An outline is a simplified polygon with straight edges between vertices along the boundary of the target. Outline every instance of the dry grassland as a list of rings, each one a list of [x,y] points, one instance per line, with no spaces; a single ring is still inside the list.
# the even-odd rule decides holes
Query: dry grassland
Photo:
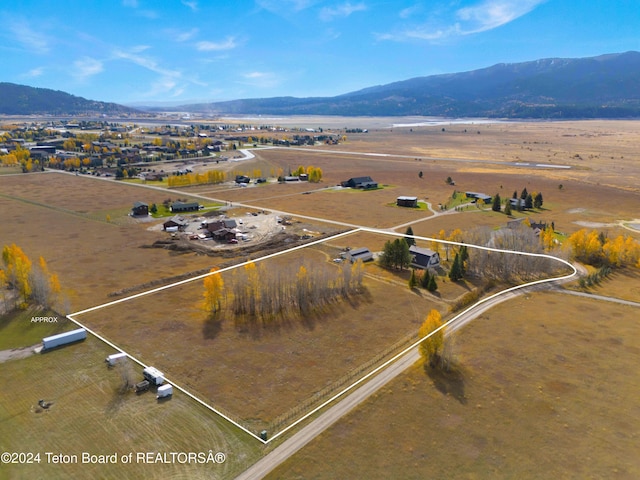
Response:
[[[260,448],[256,441],[179,392],[175,392],[170,400],[158,403],[152,391],[137,395],[131,391],[123,395],[117,392],[121,383],[119,371],[107,367],[103,359],[114,351],[92,336],[85,341],[46,353],[3,363],[0,385],[0,452],[40,452],[41,462],[27,465],[0,465],[0,477],[10,479],[33,478],[65,479],[72,478],[148,478],[231,479],[260,457]],[[80,463],[82,451],[97,455],[133,453],[134,461],[138,452],[206,452],[224,452],[228,456],[223,464],[150,464],[138,463],[94,464]],[[78,463],[64,464],[49,464],[44,453],[78,455]],[[39,399],[54,403],[47,410],[38,406]],[[141,367],[134,366],[137,376],[141,379]]]
[[[615,305],[553,293],[530,295],[495,307],[459,332],[456,344],[460,371],[448,377],[427,373],[419,363],[384,388],[363,405],[336,424],[267,477],[275,479],[384,478],[608,478],[635,479],[640,475],[640,462],[637,455],[640,406],[637,385],[637,366],[640,359],[640,326],[637,321],[637,308]]]
[[[171,380],[185,386],[216,406],[230,413],[257,432],[304,400],[351,372],[385,349],[416,331],[430,308],[439,308],[446,312],[447,306],[436,297],[427,294],[417,295],[408,290],[405,283],[393,284],[394,295],[388,295],[389,283],[366,276],[364,294],[356,295],[299,319],[281,318],[266,327],[236,329],[233,318],[223,312],[220,321],[210,321],[200,307],[203,291],[202,281],[167,290],[163,292],[83,315],[78,318],[135,356],[165,372]],[[321,249],[309,248],[264,262],[267,272],[290,267],[296,270],[303,261],[310,266],[328,261],[331,256]],[[224,281],[229,283],[229,274],[223,274]],[[366,272],[376,266],[365,267]]]
[[[57,274],[69,299],[68,313],[113,300],[109,295],[122,289],[219,265],[223,260],[189,253],[177,255],[166,250],[141,248],[164,236],[124,217],[135,200],[151,203],[198,193],[217,199],[357,225],[385,228],[410,223],[416,235],[434,236],[442,229],[503,226],[507,216],[471,207],[461,213],[442,215],[394,207],[396,196],[413,194],[435,206],[448,201],[454,190],[483,192],[507,198],[524,187],[544,194],[544,210],[529,213],[533,219],[556,223],[556,229],[570,234],[587,221],[612,235],[640,233],[622,229],[616,222],[638,218],[640,166],[637,122],[557,122],[454,126],[372,130],[367,134],[352,134],[345,144],[300,150],[288,149],[254,150],[258,158],[232,166],[245,172],[312,165],[324,170],[322,184],[269,185],[246,188],[201,186],[167,192],[70,175],[50,174],[0,177],[0,245],[16,242],[32,260],[42,255]],[[432,476],[489,475],[498,471],[512,477],[527,473],[549,453],[567,448],[561,463],[550,472],[591,471],[602,477],[617,467],[621,473],[638,471],[621,457],[629,434],[606,414],[604,395],[595,379],[611,377],[608,393],[619,401],[611,403],[622,416],[638,406],[623,400],[633,397],[630,387],[611,365],[616,346],[638,343],[631,308],[590,304],[588,300],[540,295],[502,306],[483,321],[472,324],[459,339],[467,404],[443,395],[418,367],[383,393],[368,406],[334,428],[336,450],[323,439],[309,447],[319,454],[303,455],[282,477],[295,478],[308,470],[311,478],[326,478],[327,465],[312,476],[313,459],[332,458],[341,478],[352,477],[350,468],[362,468],[355,477],[379,478],[385,467],[406,466],[396,478],[416,478],[410,466],[436,463]],[[207,324],[198,305],[203,291],[200,281],[78,317],[140,359],[165,371],[169,378],[239,416],[257,430],[418,327],[429,308],[447,309],[446,301],[465,293],[465,286],[441,285],[440,298],[409,293],[403,276],[392,276],[373,265],[367,267],[367,294],[349,303],[338,304],[310,318],[259,331],[239,332],[228,317],[220,324]],[[622,453],[586,454],[581,442],[572,450],[571,440],[614,443],[615,436],[596,436],[574,404],[603,419],[600,426],[622,434]],[[328,261],[341,246],[380,248],[387,238],[361,233],[300,254],[316,262]],[[567,368],[543,341],[541,322],[556,329],[565,358],[584,360],[570,364],[579,379],[551,376],[547,383],[538,383],[537,372],[566,373]],[[301,193],[366,174],[385,187],[374,191],[317,191],[305,196]],[[583,312],[598,310],[607,318],[616,314],[628,322],[610,322],[613,334],[594,343],[594,362],[587,362],[587,343],[604,335],[595,319],[583,319]],[[611,283],[620,286],[620,297],[638,301],[638,277],[613,277]],[[571,165],[571,170],[521,168],[504,162],[528,162]],[[620,359],[628,375],[636,373],[637,358],[632,347]],[[406,155],[400,158],[342,154],[344,150]],[[269,263],[276,270],[282,261],[297,265],[301,257],[294,253]],[[525,439],[542,453],[525,460]],[[572,386],[551,395],[554,382],[566,382]],[[503,318],[488,334],[483,328],[495,318]],[[17,399],[7,397],[0,402],[0,411]],[[492,424],[502,425],[502,433],[489,434]],[[519,352],[526,356],[522,362],[509,362]],[[457,182],[454,187],[444,184],[449,175]],[[28,367],[21,379],[33,378]],[[388,451],[396,450],[399,458],[389,458]],[[556,432],[556,444],[545,429]],[[431,158],[445,156],[462,162]],[[180,418],[170,426],[180,429]],[[503,342],[496,346],[495,331]],[[563,423],[551,423],[557,414]],[[417,417],[426,423],[411,425]]]

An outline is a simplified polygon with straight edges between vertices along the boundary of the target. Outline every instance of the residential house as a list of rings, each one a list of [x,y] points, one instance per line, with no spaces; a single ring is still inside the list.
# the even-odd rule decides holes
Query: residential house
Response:
[[[372,261],[373,257],[372,251],[371,253],[367,247],[363,247],[361,248],[353,249],[346,252],[345,258],[354,264],[358,260],[362,260],[363,262]]]
[[[411,266],[422,269],[436,268],[440,266],[440,258],[438,253],[429,249],[425,248],[418,247],[412,244],[409,248],[410,255],[412,255]]]
[[[356,188],[361,189],[373,189],[378,188],[378,183],[373,181],[370,176],[365,176],[361,177],[354,177],[342,182],[341,185],[344,187]]]
[[[397,206],[416,208],[418,207],[418,197],[412,196],[400,196],[398,197],[397,198]]]
[[[134,203],[132,210],[132,215],[135,216],[148,216],[149,212],[149,205],[143,202],[138,201]]]
[[[195,211],[199,210],[199,206],[198,202],[186,202],[174,201],[171,206],[171,212],[178,212]]]

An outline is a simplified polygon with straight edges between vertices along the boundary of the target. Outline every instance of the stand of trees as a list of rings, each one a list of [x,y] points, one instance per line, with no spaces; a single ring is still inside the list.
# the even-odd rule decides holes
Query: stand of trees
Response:
[[[572,257],[581,262],[596,266],[604,266],[606,265],[615,267],[634,266],[640,268],[640,242],[629,236],[619,236],[613,239],[608,238],[604,233],[593,230],[589,232],[584,228],[571,235],[567,240],[567,244],[571,250]]]
[[[226,309],[235,316],[236,326],[241,326],[246,322],[256,325],[260,320],[265,327],[279,318],[298,317],[355,293],[361,289],[364,272],[361,260],[352,264],[344,263],[339,267],[321,264],[311,267],[303,264],[296,269],[295,267],[271,269],[264,264],[257,265],[251,262],[235,270],[225,283],[220,274],[210,275],[204,279],[204,308],[212,317]]]
[[[468,252],[468,259],[466,263],[466,274],[481,277],[487,280],[494,280],[500,282],[529,281],[551,272],[558,267],[558,263],[546,258],[529,256],[513,253],[495,252],[472,248]],[[502,229],[497,232],[487,228],[474,229],[464,235],[469,244],[486,245],[492,248],[531,253],[543,253],[543,246],[533,230],[523,225],[514,229]]]
[[[380,265],[386,268],[393,268],[402,270],[408,267],[411,262],[411,256],[409,250],[409,245],[405,238],[398,238],[392,241],[387,241],[384,246],[383,253],[380,255],[379,260]]]
[[[60,295],[60,285],[58,277],[55,273],[51,273],[44,258],[40,257],[37,265],[33,266],[32,262],[19,246],[12,244],[3,246],[2,257],[4,268],[0,270],[0,292],[3,296],[3,304],[6,299],[4,293],[7,288],[16,290],[18,294],[15,299],[15,306],[25,308],[31,303],[51,308]]]

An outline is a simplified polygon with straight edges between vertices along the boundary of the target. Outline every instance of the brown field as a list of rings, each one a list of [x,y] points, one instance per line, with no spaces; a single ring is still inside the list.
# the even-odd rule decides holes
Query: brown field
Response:
[[[426,372],[421,364],[417,364],[319,437],[267,477],[275,479],[387,478],[639,478],[640,468],[637,452],[640,404],[636,379],[640,352],[640,326],[636,320],[638,309],[553,293],[540,293],[499,305],[460,331],[456,340],[459,371],[448,377]]]
[[[441,230],[504,226],[507,216],[474,206],[446,215],[395,207],[396,196],[415,195],[435,208],[450,201],[453,192],[478,191],[508,199],[515,189],[543,192],[544,209],[527,213],[533,219],[555,223],[557,230],[568,234],[588,225],[613,235],[625,234],[640,238],[640,232],[621,228],[620,222],[640,218],[640,165],[637,122],[545,122],[466,125],[382,129],[374,128],[367,134],[352,134],[343,145],[297,149],[254,150],[257,158],[224,166],[237,172],[268,171],[311,164],[324,170],[321,184],[270,184],[253,187],[203,186],[163,191],[92,178],[51,173],[0,177],[0,245],[16,242],[34,261],[42,255],[59,277],[68,301],[58,307],[67,313],[109,302],[117,291],[184,274],[248,258],[240,249],[234,259],[142,248],[167,235],[147,230],[149,224],[134,223],[126,215],[135,200],[160,204],[164,199],[198,195],[264,209],[356,225],[404,230],[409,223],[416,235],[434,236]],[[366,268],[366,294],[350,303],[337,304],[311,318],[253,332],[238,332],[229,318],[220,325],[207,325],[198,304],[203,290],[199,281],[78,317],[138,358],[165,371],[170,379],[237,416],[257,430],[365,362],[418,327],[429,308],[443,310],[473,285],[442,284],[436,296],[412,294],[406,287],[407,275],[393,275],[372,264]],[[389,438],[405,458],[397,463],[421,465],[436,453],[423,449],[425,433],[433,425],[453,436],[458,425],[477,427],[467,440],[437,436],[429,446],[463,441],[460,455],[469,462],[459,470],[447,461],[430,476],[489,475],[505,464],[507,476],[517,476],[517,465],[530,430],[535,438],[547,439],[543,426],[549,426],[547,404],[532,403],[519,410],[534,384],[523,372],[536,367],[532,350],[524,364],[506,362],[519,347],[475,346],[474,337],[495,342],[494,337],[468,333],[482,328],[496,313],[469,326],[459,340],[466,396],[493,399],[495,406],[479,400],[462,404],[450,395],[443,397],[418,367],[377,397],[398,420],[391,425],[368,405],[334,428],[350,447],[354,457],[379,468],[396,463],[381,451],[373,458],[358,449],[361,444],[375,452]],[[586,299],[538,295],[499,307],[506,328],[509,309],[536,320],[525,328],[542,323],[558,328],[558,338],[583,340],[580,310],[592,307]],[[360,233],[269,261],[276,269],[282,261],[297,264],[303,254],[314,261],[327,261],[345,246],[380,250],[387,237]],[[600,416],[605,400],[588,398],[586,387],[578,382],[561,400],[544,397],[559,413],[563,407],[570,410],[567,430],[559,430],[556,449],[565,449],[569,434],[585,437],[583,419],[566,404],[593,401],[594,413]],[[609,281],[620,288],[608,294],[639,301],[637,274],[614,274]],[[340,181],[367,174],[384,187],[374,191],[329,190]],[[500,421],[498,406],[514,397],[506,419],[517,432],[489,438],[481,429]],[[631,319],[634,311],[629,307],[595,305],[605,315]],[[623,378],[612,382],[610,394],[621,400],[633,397]],[[569,170],[516,167],[506,162],[524,162],[572,166]],[[615,457],[594,455],[623,473],[638,471]],[[588,358],[580,342],[564,342],[564,355]],[[321,438],[317,458],[331,458],[341,469],[336,452]],[[578,446],[558,468],[561,477],[584,452]],[[533,348],[539,344],[522,340],[522,329],[503,333],[511,342]],[[303,452],[301,463],[281,472],[290,479],[310,467]],[[300,219],[309,230],[330,231],[321,220]],[[489,378],[493,363],[504,367],[506,381]],[[637,330],[611,334],[615,337],[637,344]],[[604,369],[607,343],[603,338],[595,363]],[[618,410],[622,415],[638,406],[620,400]],[[451,424],[441,423],[444,408],[453,407]],[[415,428],[406,423],[414,417],[430,419]],[[625,368],[635,374],[637,368],[624,357]],[[409,469],[400,471],[396,478],[412,478]],[[377,419],[377,429],[365,421],[368,414]],[[246,213],[249,207],[239,206],[230,215]],[[403,434],[403,429],[414,432],[419,443]],[[456,181],[455,187],[444,184],[448,175]],[[347,469],[334,477],[354,477]],[[542,365],[555,359],[550,355],[538,361]],[[611,328],[633,328],[629,325],[614,323]],[[539,440],[541,454],[551,451]],[[376,434],[359,430],[361,422]],[[523,472],[536,462],[524,461]],[[602,477],[602,465],[591,458]],[[368,151],[392,156],[367,156]],[[433,412],[429,402],[441,402]],[[572,321],[558,323],[563,314]],[[381,424],[391,431],[383,436]]]
[[[390,297],[385,294],[390,282],[378,278],[376,265],[366,265],[365,292],[324,308],[301,319],[279,319],[271,327],[235,328],[233,319],[223,313],[220,322],[210,321],[200,307],[203,291],[202,280],[83,315],[76,318],[116,343],[128,352],[165,372],[171,380],[186,387],[206,400],[237,417],[258,432],[277,417],[286,413],[317,392],[350,373],[376,355],[416,331],[430,308],[439,308],[445,313],[448,307],[438,297],[423,293],[417,295],[409,291],[404,280],[392,285],[395,293]],[[325,249],[309,248],[264,262],[267,272],[287,266],[298,267],[303,261],[309,266],[325,262],[330,258]],[[229,274],[223,274],[226,283]]]

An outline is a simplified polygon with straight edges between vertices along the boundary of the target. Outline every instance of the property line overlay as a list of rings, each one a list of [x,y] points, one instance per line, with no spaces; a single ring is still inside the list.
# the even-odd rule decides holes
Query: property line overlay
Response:
[[[571,270],[569,274],[537,280],[505,289],[480,300],[456,315],[424,337],[420,339],[334,395],[278,432],[272,435],[266,440],[256,434],[207,403],[173,381],[165,377],[166,381],[184,394],[265,445],[275,440],[369,379],[416,348],[424,341],[447,327],[461,317],[493,299],[507,295],[513,292],[537,285],[571,279],[579,274],[577,268],[569,262],[561,258],[546,254],[514,251],[414,235],[407,235],[392,231],[365,227],[359,227],[332,236],[293,247],[285,250],[193,277],[79,311],[65,316],[71,321],[101,341],[118,351],[125,354],[128,358],[144,368],[148,366],[103,336],[92,330],[76,319],[78,316],[165,290],[229,271],[252,263],[256,263],[295,251],[361,232],[416,239],[420,240],[479,249],[488,251],[549,259],[563,264]]]

